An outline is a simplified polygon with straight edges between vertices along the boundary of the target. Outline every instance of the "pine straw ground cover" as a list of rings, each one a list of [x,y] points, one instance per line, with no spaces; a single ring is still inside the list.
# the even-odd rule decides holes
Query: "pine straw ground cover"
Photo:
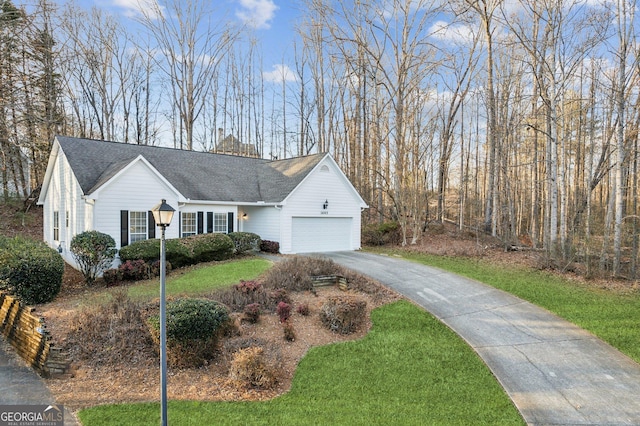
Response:
[[[235,323],[235,332],[224,338],[215,359],[197,368],[170,368],[168,374],[168,396],[170,400],[231,401],[250,401],[270,399],[288,390],[297,365],[310,348],[336,342],[359,339],[366,334],[370,326],[369,314],[372,309],[399,298],[395,293],[357,274],[344,270],[331,262],[327,271],[327,263],[294,265],[297,269],[310,267],[313,274],[337,273],[349,277],[350,289],[345,292],[335,287],[325,287],[309,291],[308,272],[286,285],[302,287],[287,293],[292,310],[288,321],[296,337],[291,341],[285,339],[283,325],[275,312],[265,310],[255,324],[243,320],[242,310],[231,313]],[[157,312],[158,300],[142,301],[128,299],[126,291],[116,288],[111,291],[111,300],[106,303],[83,306],[83,300],[92,299],[92,290],[79,291],[77,287],[69,285],[71,291],[68,296],[63,295],[54,303],[40,307],[38,312],[45,318],[56,345],[64,348],[73,360],[70,377],[47,380],[47,384],[59,403],[75,410],[96,405],[130,402],[157,401],[159,393],[159,356],[145,324],[145,318]],[[326,299],[349,294],[367,303],[365,324],[352,334],[337,334],[324,327],[320,319],[321,308]],[[241,381],[232,379],[229,373],[234,352],[252,346],[260,346],[269,364],[275,368],[277,379],[272,387],[258,388]],[[286,273],[273,267],[273,272],[262,279],[282,280]],[[217,298],[215,294],[203,294],[199,297]]]

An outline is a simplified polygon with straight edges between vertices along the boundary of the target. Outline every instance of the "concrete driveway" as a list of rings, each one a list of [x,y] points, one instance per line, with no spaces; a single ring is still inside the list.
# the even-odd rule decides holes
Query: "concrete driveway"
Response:
[[[375,279],[418,303],[461,336],[482,358],[500,382],[528,424],[533,425],[640,425],[640,365],[591,334],[541,308],[487,285],[434,268],[392,257],[359,252],[322,253],[339,264]]]

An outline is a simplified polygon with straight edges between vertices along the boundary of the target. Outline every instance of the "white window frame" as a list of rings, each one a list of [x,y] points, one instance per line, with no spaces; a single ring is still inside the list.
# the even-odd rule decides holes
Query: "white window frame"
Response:
[[[197,212],[182,212],[181,217],[181,236],[184,237],[196,235],[197,231]]]
[[[228,214],[226,213],[214,213],[213,222],[214,222],[213,227],[213,233],[227,233],[228,219]]]
[[[148,213],[145,211],[129,211],[129,244],[140,241],[148,239]]]
[[[53,240],[56,241],[60,241],[60,224],[59,211],[53,211],[52,227],[53,233]]]

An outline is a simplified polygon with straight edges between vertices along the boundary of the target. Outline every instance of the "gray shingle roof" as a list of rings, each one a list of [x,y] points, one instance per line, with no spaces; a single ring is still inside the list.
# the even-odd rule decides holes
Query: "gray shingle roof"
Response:
[[[277,203],[283,201],[302,181],[315,166],[324,158],[326,154],[318,154],[284,160],[270,160],[148,146],[62,136],[56,137],[84,193],[91,194],[139,156],[143,157],[177,189],[186,199],[228,202],[256,202]]]

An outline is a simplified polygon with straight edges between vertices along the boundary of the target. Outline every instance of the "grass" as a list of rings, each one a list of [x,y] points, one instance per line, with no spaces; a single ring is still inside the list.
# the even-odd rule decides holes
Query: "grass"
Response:
[[[429,314],[409,302],[401,301],[377,309],[372,312],[373,329],[361,340],[313,348],[302,360],[296,372],[290,392],[267,402],[191,402],[169,401],[169,422],[173,425],[326,425],[379,425],[400,424],[404,425],[499,424],[511,425],[524,424],[520,415],[486,366],[460,338]],[[159,403],[100,406],[83,410],[78,414],[84,425],[156,425],[159,421]]]
[[[166,285],[167,296],[195,296],[208,293],[216,289],[238,283],[241,280],[250,280],[258,277],[272,265],[270,261],[256,257],[215,264],[211,266],[196,268],[182,275],[168,275]],[[157,296],[159,282],[157,278],[147,282],[129,287],[129,296],[135,299],[143,299]]]
[[[638,362],[640,362],[640,326],[640,295],[636,293],[625,293],[602,289],[571,281],[545,271],[536,271],[522,267],[499,267],[481,259],[436,256],[404,251],[385,251],[386,253],[400,255],[406,259],[447,270],[482,282],[515,295],[534,304],[542,307],[594,334]]]

